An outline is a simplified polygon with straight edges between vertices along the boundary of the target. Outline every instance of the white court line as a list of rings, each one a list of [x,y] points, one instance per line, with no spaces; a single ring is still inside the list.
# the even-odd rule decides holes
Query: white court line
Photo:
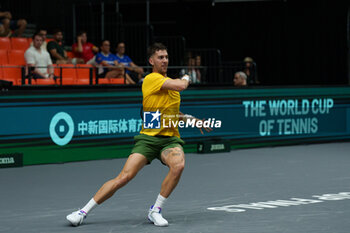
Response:
[[[248,209],[259,210],[269,209],[281,207],[286,207],[310,204],[320,203],[326,201],[327,201],[350,200],[350,192],[341,192],[337,194],[329,194],[315,195],[311,196],[315,199],[295,198],[291,198],[288,200],[280,200],[268,201],[258,202],[246,204],[237,204],[227,205],[219,207],[208,207],[207,210],[218,211],[223,211],[233,213],[237,213],[244,212]]]

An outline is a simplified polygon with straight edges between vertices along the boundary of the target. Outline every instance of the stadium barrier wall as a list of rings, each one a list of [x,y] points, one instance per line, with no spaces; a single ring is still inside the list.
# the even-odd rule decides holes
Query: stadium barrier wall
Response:
[[[101,159],[119,158],[128,156],[133,145],[133,136],[137,135],[143,124],[140,115],[142,103],[142,94],[140,88],[106,88],[96,89],[73,89],[66,91],[60,89],[48,91],[14,91],[0,92],[0,117],[1,121],[0,134],[0,158],[8,158],[0,160],[11,163],[10,155],[23,155],[23,165],[55,163]],[[180,111],[201,118],[210,119],[210,124],[220,121],[222,126],[202,135],[195,127],[180,128],[181,137],[186,141],[185,152],[196,152],[198,142],[209,140],[229,140],[231,144],[231,149],[240,148],[345,140],[350,139],[350,87],[276,88],[251,88],[243,89],[215,87],[201,87],[187,90],[181,93],[182,102]]]

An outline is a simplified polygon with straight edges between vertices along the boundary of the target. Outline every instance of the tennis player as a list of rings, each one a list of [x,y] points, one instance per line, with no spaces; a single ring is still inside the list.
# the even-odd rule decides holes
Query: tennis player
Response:
[[[180,104],[180,92],[186,89],[189,84],[189,77],[186,75],[180,79],[172,79],[167,77],[168,59],[167,47],[160,43],[155,43],[148,48],[149,63],[152,65],[153,72],[145,77],[142,87],[143,97],[143,106],[144,116],[151,114],[149,120],[154,123],[158,118],[158,124],[150,125],[144,125],[139,135],[135,136],[135,145],[122,170],[119,175],[115,178],[106,182],[98,191],[92,199],[81,209],[70,214],[65,218],[74,226],[80,225],[92,209],[101,204],[109,198],[119,189],[128,183],[146,165],[151,163],[154,158],[158,159],[170,169],[162,184],[160,192],[156,199],[155,204],[150,207],[147,218],[157,226],[168,226],[168,221],[162,215],[161,211],[168,198],[177,185],[179,181],[185,165],[185,157],[183,147],[184,141],[180,139],[178,128],[176,124],[171,124],[167,127],[163,127],[159,121],[160,117],[167,122],[171,121],[175,122],[179,120],[187,120],[187,115],[182,114],[179,110]],[[212,128],[204,128],[208,133]],[[196,118],[196,121],[202,121]],[[202,128],[201,133],[203,134]]]

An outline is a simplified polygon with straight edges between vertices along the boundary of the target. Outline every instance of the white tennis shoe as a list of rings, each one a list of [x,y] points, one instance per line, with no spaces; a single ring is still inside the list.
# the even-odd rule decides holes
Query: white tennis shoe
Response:
[[[73,212],[70,214],[66,216],[66,218],[73,226],[77,226],[82,224],[83,220],[85,219],[87,214],[83,210],[80,210]]]
[[[161,208],[157,207],[153,208],[153,206],[152,205],[149,211],[148,216],[149,221],[153,222],[154,224],[154,225],[162,227],[168,226],[168,221],[165,219],[163,217],[161,213]]]

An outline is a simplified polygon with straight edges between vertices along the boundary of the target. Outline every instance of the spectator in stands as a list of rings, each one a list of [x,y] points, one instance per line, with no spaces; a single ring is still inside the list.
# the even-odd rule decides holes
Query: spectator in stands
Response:
[[[16,36],[21,37],[26,27],[27,23],[28,22],[24,19],[13,20],[12,18],[12,14],[8,11],[0,11],[0,35],[1,37],[5,37]],[[12,36],[12,31],[14,31],[14,33]]]
[[[100,65],[98,75],[99,77],[110,78],[124,78],[125,75],[126,80],[126,84],[135,84],[135,83],[130,77],[130,76],[125,73],[125,68],[123,64],[119,64],[117,59],[115,55],[110,52],[110,44],[109,40],[103,40],[100,47],[101,51],[97,54],[95,59],[96,63]]]
[[[236,72],[233,79],[234,86],[241,87],[243,86],[247,86],[247,76],[244,72],[240,71],[238,72]]]
[[[254,61],[251,57],[245,57],[243,61],[244,63],[244,68],[243,72],[246,74],[247,78],[247,83],[251,84],[255,84],[259,83],[258,78],[257,80],[256,65]]]
[[[89,42],[87,42],[87,33],[84,31],[80,31],[77,36],[77,42],[72,45],[72,51],[75,57],[83,59],[85,64],[94,64],[95,60],[95,54],[99,52],[99,50],[96,46]]]
[[[49,42],[47,45],[47,49],[50,54],[52,61],[57,64],[83,64],[84,60],[80,58],[68,58],[62,41],[63,41],[63,34],[61,30],[57,29],[56,29],[53,34],[53,38],[54,40]]]
[[[203,79],[205,73],[203,69],[202,67],[201,69],[201,57],[200,55],[196,55],[195,58],[195,69],[197,80],[199,80],[200,83],[201,81],[202,83]]]
[[[130,57],[125,54],[125,43],[123,42],[119,42],[117,45],[116,51],[117,51],[116,55],[118,63],[124,65],[126,70],[126,74],[130,76],[135,82],[140,82],[140,80],[142,80],[144,72],[143,68],[138,66],[132,61]]]
[[[41,46],[41,49],[45,51],[47,51],[47,41],[46,43],[47,36],[46,38],[47,34],[47,30],[45,29],[39,29],[36,33],[36,34],[40,34],[43,38],[43,42]],[[33,40],[30,45],[31,46],[33,46]]]
[[[196,62],[195,58],[191,57],[188,57],[188,62],[187,67],[181,70],[180,72],[180,76],[182,76],[186,74],[189,75],[190,79],[190,82],[194,84],[196,83],[200,83],[200,77],[197,76],[197,73],[195,68]]]
[[[54,71],[52,66],[52,62],[49,53],[46,51],[41,49],[41,46],[43,42],[43,37],[39,34],[41,33],[36,33],[33,37],[33,46],[32,46],[26,50],[25,54],[24,54],[26,62],[29,68],[30,69],[34,79],[39,79],[48,78],[57,79],[54,75]]]

